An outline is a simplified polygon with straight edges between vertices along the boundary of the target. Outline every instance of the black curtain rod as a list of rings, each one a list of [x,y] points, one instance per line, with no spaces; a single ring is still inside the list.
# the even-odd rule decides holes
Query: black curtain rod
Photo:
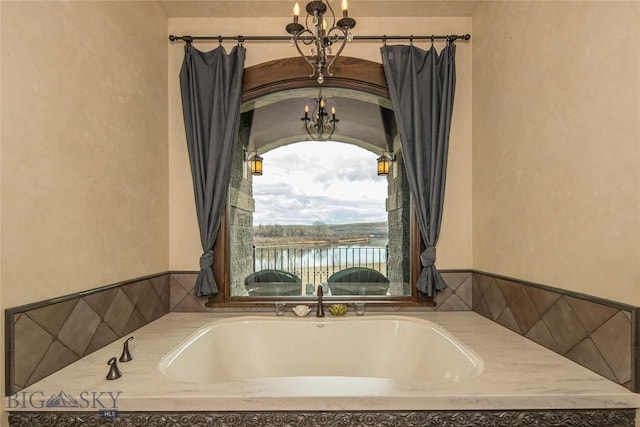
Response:
[[[180,36],[170,35],[169,40],[173,42],[182,40],[186,42],[199,41],[217,41],[221,43],[226,40],[233,40],[238,42],[251,41],[287,41],[291,39],[291,36],[244,36],[240,35],[236,36],[192,36],[188,35]],[[465,34],[463,35],[430,35],[416,36],[412,35],[404,36],[389,36],[385,35],[377,36],[362,36],[354,35],[352,40],[379,40],[385,42],[388,40],[449,40],[453,41],[458,40],[470,40],[471,34]]]

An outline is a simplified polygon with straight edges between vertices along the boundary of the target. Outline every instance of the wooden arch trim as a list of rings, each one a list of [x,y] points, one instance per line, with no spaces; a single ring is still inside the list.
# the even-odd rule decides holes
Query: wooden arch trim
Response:
[[[263,63],[244,69],[242,92],[242,102],[251,101],[266,95],[286,90],[305,88],[318,88],[327,87],[348,89],[366,93],[389,99],[389,94],[382,64],[358,58],[340,56],[331,68],[332,77],[326,76],[323,85],[318,84],[315,77],[309,77],[310,67],[300,57],[286,58]]]

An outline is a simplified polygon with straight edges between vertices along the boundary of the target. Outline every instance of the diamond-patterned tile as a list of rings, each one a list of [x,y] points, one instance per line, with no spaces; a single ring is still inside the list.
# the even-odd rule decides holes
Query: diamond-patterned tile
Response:
[[[456,294],[452,294],[446,300],[443,304],[437,306],[437,311],[466,311],[470,309]]]
[[[111,304],[119,288],[111,288],[105,290],[88,295],[82,298],[98,315],[102,319],[106,313],[107,309]]]
[[[199,301],[198,298],[191,295],[187,295],[176,305],[172,311],[179,312],[205,312],[207,311],[204,306],[204,302]],[[203,299],[206,300],[206,298]]]
[[[492,317],[495,321],[502,313],[506,307],[506,303],[505,299],[503,295],[500,291],[495,285],[488,288],[484,293],[484,297],[490,310]]]
[[[519,327],[519,330],[526,334],[540,318],[537,310],[535,306],[531,301],[524,287],[521,288],[511,301],[510,308],[513,315]]]
[[[467,276],[469,277],[456,289],[456,295],[464,302],[467,307],[471,308],[473,304],[472,285],[472,281],[471,276]]]
[[[486,301],[483,297],[478,303],[474,310],[474,311],[483,316],[489,319],[493,320],[492,314]]]
[[[159,303],[161,304],[156,305],[151,318],[153,320],[155,320],[169,313],[169,311],[168,306],[163,303]]]
[[[26,315],[23,315],[15,322],[14,327],[15,340],[14,345],[14,360],[20,362],[15,364],[14,371],[14,381],[20,387],[25,387],[28,383],[29,379],[51,344],[53,340],[52,336],[44,329]]]
[[[631,378],[631,323],[621,311],[591,334],[593,341],[620,383],[628,382]]]
[[[146,280],[142,280],[144,281],[139,281],[127,284],[121,287],[121,288],[126,294],[129,299],[134,305],[138,303],[141,294],[145,286],[151,286],[150,282]]]
[[[67,319],[67,318],[76,305],[77,300],[73,299],[49,305],[33,310],[29,310],[28,314],[30,318],[52,335],[56,335]]]
[[[29,380],[29,384],[32,384],[53,373],[74,362],[80,358],[58,341],[54,341],[48,349],[41,362],[40,362]]]
[[[101,322],[94,334],[90,342],[85,350],[85,355],[89,354],[111,343],[119,338],[111,329],[105,322]]]
[[[179,284],[175,282],[172,282],[170,290],[170,311],[174,311],[175,307],[180,303],[185,296],[187,296],[187,291]]]
[[[485,292],[491,287],[495,286],[495,279],[492,277],[477,273],[474,276],[481,292],[484,295]]]
[[[540,315],[542,315],[559,299],[561,295],[557,293],[529,286],[525,286],[526,291],[531,300],[536,307]]]
[[[194,289],[198,274],[196,273],[179,273],[171,275],[171,281],[176,283],[183,287],[187,293],[192,294],[193,289]]]
[[[623,311],[624,314],[630,321],[632,318],[631,312],[627,311]]]
[[[496,320],[496,322],[508,328],[517,333],[521,333],[516,321],[514,318],[512,313],[510,309],[506,308],[500,315]]]
[[[509,305],[513,297],[519,292],[523,285],[514,282],[502,279],[496,279],[496,284],[499,289],[503,295],[507,305]]]
[[[114,332],[121,337],[127,324],[130,316],[134,309],[134,306],[123,291],[119,289],[112,303],[107,310],[104,317],[104,321]]]
[[[448,287],[455,291],[466,279],[470,277],[471,274],[467,272],[447,272],[441,274],[446,283]]]
[[[100,322],[100,317],[84,300],[80,299],[64,324],[58,335],[58,340],[79,357],[83,355]]]
[[[162,275],[162,276],[154,278],[150,280],[160,298],[162,302],[165,306],[167,310],[169,309],[170,299],[170,282],[169,275]]]
[[[438,305],[442,304],[453,294],[453,290],[448,287],[443,290],[437,293],[435,297],[435,301]]]
[[[153,314],[157,306],[161,304],[160,298],[153,287],[150,282],[146,281],[140,284],[142,290],[136,307],[140,312],[146,320],[147,322],[153,320]]]
[[[124,330],[124,335],[129,334],[148,323],[145,319],[143,315],[136,308],[132,313],[126,326]]]
[[[530,339],[547,348],[555,352],[559,353],[559,349],[547,327],[545,323],[541,319],[533,326],[525,336]]]
[[[475,278],[476,274],[472,275],[472,307],[475,311],[480,301],[483,297],[478,284]]]
[[[166,314],[170,307],[170,275],[164,274],[147,280],[102,290],[80,297],[14,315],[14,352],[12,361],[15,373],[13,389],[18,390],[84,356],[114,341],[124,334]],[[196,274],[182,274],[180,278],[184,286],[190,286],[189,281],[195,282]],[[193,305],[192,310],[206,311],[203,306],[204,302],[192,298]],[[136,308],[130,298],[139,299],[140,307]]]
[[[556,343],[561,354],[564,354],[572,348],[586,337],[586,331],[570,307],[565,298],[560,298],[554,305],[549,308],[542,318],[548,328]]]
[[[601,354],[596,347],[591,339],[586,338],[565,355],[570,359],[587,368],[613,381],[616,381],[615,376]]]
[[[599,327],[605,322],[612,318],[618,311],[617,309],[597,303],[585,300],[567,296],[565,298],[586,330],[593,331]]]

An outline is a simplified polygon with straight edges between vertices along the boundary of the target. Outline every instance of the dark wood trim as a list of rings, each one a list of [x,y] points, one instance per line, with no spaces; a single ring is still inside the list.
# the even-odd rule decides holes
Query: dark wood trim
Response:
[[[299,57],[288,58],[266,62],[245,69],[243,79],[242,102],[248,102],[264,96],[282,91],[305,88],[316,88],[327,87],[347,89],[374,95],[389,99],[389,95],[382,64],[362,59],[342,56],[336,60],[331,70],[334,76],[327,76],[323,85],[319,85],[315,79],[310,77],[310,67]]]

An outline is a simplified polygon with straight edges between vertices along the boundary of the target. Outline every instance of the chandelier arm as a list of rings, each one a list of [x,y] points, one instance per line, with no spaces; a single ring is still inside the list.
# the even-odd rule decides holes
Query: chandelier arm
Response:
[[[309,127],[309,123],[305,124],[305,129],[309,137],[313,140],[314,140],[314,136],[311,133]]]
[[[302,51],[300,47],[298,42],[299,38],[300,35],[303,34],[309,30],[306,30],[301,33],[297,33],[293,36],[294,44],[297,50],[304,61],[311,67],[312,71],[312,72],[309,76],[309,77],[313,77],[316,73],[316,69],[314,65],[306,56]]]
[[[338,50],[330,61],[326,65],[326,71],[328,76],[334,76],[330,71],[331,67],[344,49],[346,45],[347,41],[347,31],[340,27],[334,27],[329,30],[329,33],[333,32],[334,30],[342,32],[344,36],[342,39],[339,35],[338,37],[341,41],[341,44]]]

